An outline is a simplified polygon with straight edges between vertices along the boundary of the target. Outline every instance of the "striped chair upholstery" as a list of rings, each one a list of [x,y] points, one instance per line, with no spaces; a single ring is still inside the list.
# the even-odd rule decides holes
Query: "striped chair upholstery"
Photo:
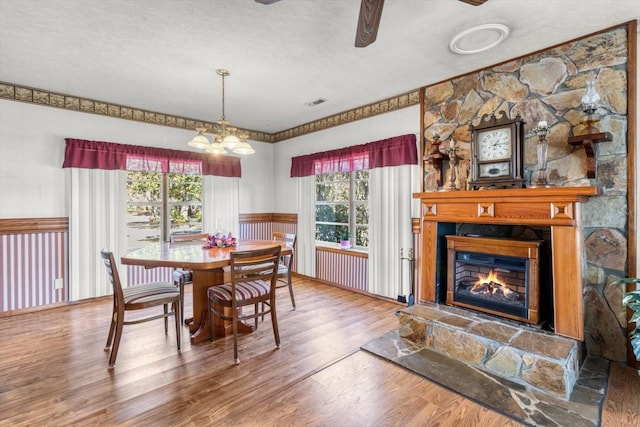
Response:
[[[281,245],[261,249],[231,252],[230,258],[231,266],[231,282],[222,285],[210,287],[207,292],[209,304],[211,335],[211,340],[214,340],[214,327],[216,318],[232,323],[234,343],[234,363],[239,364],[238,351],[238,322],[250,319],[254,319],[256,330],[258,325],[258,318],[267,314],[271,315],[272,324],[276,347],[280,349],[280,340],[277,322],[275,293],[277,281],[277,274],[281,253]],[[255,309],[251,312],[244,311],[239,314],[238,308],[253,305]],[[225,314],[225,308],[231,308],[231,314]]]
[[[270,284],[261,280],[259,281],[241,282],[236,285],[235,292],[235,296],[236,300],[244,300],[258,298],[268,294],[270,291]],[[233,284],[229,283],[223,285],[212,287],[208,289],[208,295],[210,299],[217,299],[221,301],[232,301]]]

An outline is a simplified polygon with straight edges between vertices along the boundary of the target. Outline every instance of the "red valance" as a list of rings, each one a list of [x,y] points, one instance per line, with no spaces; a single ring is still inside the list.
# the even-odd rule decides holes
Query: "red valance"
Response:
[[[216,156],[207,154],[176,150],[121,144],[111,142],[91,141],[70,138],[66,138],[65,160],[62,167],[114,170],[140,170],[221,176],[230,177],[241,177],[241,169],[240,158],[229,156]]]
[[[292,158],[290,177],[299,177],[337,172],[350,172],[360,170],[409,164],[418,164],[418,159],[416,143],[416,137],[413,133],[364,144],[333,150],[300,156]]]

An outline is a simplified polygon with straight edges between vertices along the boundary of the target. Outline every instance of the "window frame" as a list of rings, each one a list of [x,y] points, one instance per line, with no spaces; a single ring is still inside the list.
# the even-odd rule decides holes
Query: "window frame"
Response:
[[[126,183],[127,191],[126,210],[129,206],[136,205],[156,206],[160,207],[160,213],[159,242],[170,242],[172,234],[171,231],[172,222],[171,213],[171,207],[185,204],[201,206],[200,207],[202,213],[204,209],[204,183],[203,176],[199,174],[182,174],[174,172],[146,171],[136,170],[128,170]],[[142,172],[150,172],[159,174],[160,194],[160,201],[152,201],[130,202],[128,193],[129,174],[136,174]],[[173,173],[177,175],[200,176],[200,201],[176,202],[170,202],[170,189],[171,181],[169,175]],[[200,230],[192,232],[195,234],[201,233],[204,228],[204,215],[201,215],[200,222]],[[139,248],[139,246],[135,246],[131,247],[127,237],[127,251]],[[130,228],[129,221],[126,221],[125,226],[128,232]]]
[[[370,246],[357,245],[357,227],[370,229],[369,223],[361,224],[356,223],[356,214],[358,205],[363,205],[367,206],[367,212],[369,205],[369,170],[357,170],[349,172],[334,172],[316,175],[315,182],[316,193],[314,206],[323,205],[333,206],[342,205],[347,205],[348,224],[347,222],[348,229],[352,237],[351,240],[353,244],[352,248],[363,251],[367,251]],[[322,183],[318,183],[318,177],[325,175],[343,174],[346,173],[349,177],[348,183],[349,187],[349,201],[319,201],[317,195],[317,186]],[[366,200],[356,200],[356,181],[366,181],[367,185],[367,196]],[[339,242],[333,242],[325,240],[321,240],[315,239],[316,246],[339,247]],[[346,223],[326,221],[318,221],[314,217],[314,230],[317,230],[318,224],[342,226]],[[365,172],[367,175],[367,179],[356,179],[356,174]]]

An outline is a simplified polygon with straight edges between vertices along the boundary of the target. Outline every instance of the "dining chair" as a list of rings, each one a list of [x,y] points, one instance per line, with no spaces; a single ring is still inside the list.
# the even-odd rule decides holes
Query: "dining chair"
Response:
[[[278,281],[277,288],[288,287],[289,292],[292,305],[292,310],[295,311],[296,307],[292,283],[292,271],[294,254],[297,238],[296,234],[279,232],[272,232],[272,240],[285,242],[286,246],[290,248],[292,252],[288,255],[282,255],[280,261],[278,268],[277,277]]]
[[[239,365],[238,348],[238,322],[254,318],[255,330],[258,325],[258,317],[264,317],[265,313],[271,315],[272,324],[276,347],[280,349],[280,340],[276,312],[276,289],[278,265],[281,253],[281,245],[263,249],[234,251],[230,253],[231,277],[231,282],[208,288],[211,341],[214,341],[214,326],[216,316],[224,322],[229,320],[232,324],[234,344],[234,363]],[[251,305],[255,306],[252,312],[239,312],[240,308]],[[225,308],[232,310],[230,315],[225,313]],[[261,304],[268,301],[269,305]],[[264,273],[268,270],[269,274]]]
[[[174,316],[175,320],[177,347],[179,351],[181,342],[179,317],[180,313],[180,292],[171,282],[154,282],[136,285],[123,288],[119,276],[112,252],[107,249],[103,249],[100,253],[107,270],[108,278],[113,288],[113,308],[107,342],[105,347],[105,351],[111,350],[109,361],[109,369],[114,368],[122,334],[123,325],[135,324],[157,319],[164,318],[165,330],[165,336],[168,332],[168,316]],[[162,305],[164,309],[162,314],[125,321],[125,311],[145,309]],[[172,304],[172,311],[168,310],[168,304]]]
[[[193,283],[193,271],[188,269],[179,268],[175,268],[173,274],[174,285],[179,288],[180,294],[180,320],[181,324],[184,324],[184,285]],[[196,243],[200,242],[204,244],[208,242],[209,234],[205,233],[201,233],[197,234],[182,234],[172,235],[170,238],[170,244],[183,243]]]

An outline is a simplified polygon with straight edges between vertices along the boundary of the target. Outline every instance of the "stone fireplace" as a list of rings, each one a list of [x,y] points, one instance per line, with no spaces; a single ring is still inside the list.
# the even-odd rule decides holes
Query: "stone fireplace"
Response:
[[[502,239],[471,236],[447,235],[446,239],[447,243],[447,281],[446,304],[468,308],[533,325],[537,325],[540,319],[539,315],[540,289],[539,283],[540,251],[543,241],[528,241],[512,239]]]
[[[413,194],[422,200],[419,237],[417,304],[401,311],[399,336],[430,350],[492,374],[565,399],[570,399],[584,356],[583,252],[583,241],[580,208],[590,197],[600,194],[598,187],[558,187],[422,193]],[[541,250],[546,243],[539,240],[520,240],[458,235],[454,232],[459,224],[469,224],[549,227],[550,235],[549,288],[553,298],[540,298],[540,270]],[[553,311],[553,332],[532,326],[540,321],[540,311]],[[499,298],[489,299],[483,294],[497,292]],[[445,290],[446,299],[440,299]]]
[[[545,307],[553,312],[555,333],[579,341],[584,341],[584,313],[582,292],[583,282],[583,244],[580,205],[590,197],[600,194],[598,187],[558,187],[554,188],[535,188],[448,192],[418,193],[413,196],[421,199],[420,259],[418,277],[417,301],[439,303],[437,296],[441,288],[447,286],[448,277],[453,274],[447,268],[448,249],[445,236],[454,234],[455,224],[466,223],[497,225],[515,225],[548,226],[551,231],[551,275],[553,299],[552,307]]]

